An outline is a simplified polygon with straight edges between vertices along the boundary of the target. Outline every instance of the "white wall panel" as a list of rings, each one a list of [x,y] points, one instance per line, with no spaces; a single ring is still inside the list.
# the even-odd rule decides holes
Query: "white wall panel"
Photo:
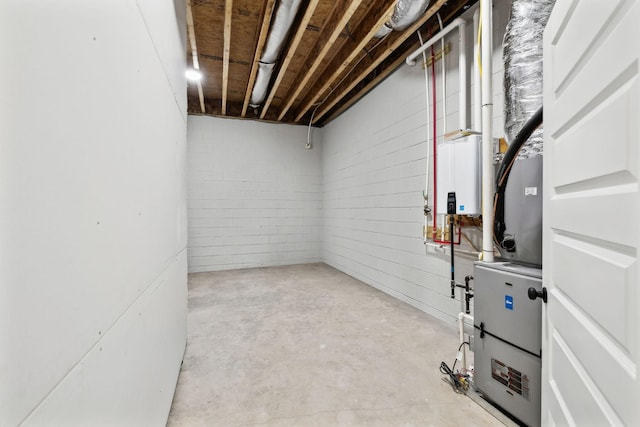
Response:
[[[307,128],[300,126],[278,125],[191,115],[188,120],[189,204],[189,271],[193,272],[313,262],[321,261],[322,186],[321,169],[321,143],[316,141],[312,150],[306,148]]]
[[[0,47],[3,63],[0,79],[0,266],[0,424],[65,425],[73,422],[82,425],[161,425],[166,420],[184,348],[186,329],[186,115],[186,89],[183,77],[178,76],[185,63],[182,16],[184,2],[166,0],[152,8],[133,0],[93,1],[66,0],[48,3],[11,0],[0,5]]]

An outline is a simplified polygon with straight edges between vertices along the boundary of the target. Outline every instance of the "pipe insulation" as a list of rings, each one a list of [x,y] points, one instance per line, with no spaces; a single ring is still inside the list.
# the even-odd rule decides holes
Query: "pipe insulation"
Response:
[[[282,49],[284,42],[296,16],[302,0],[280,0],[276,12],[260,62],[272,64],[276,62]]]
[[[481,93],[481,88],[480,57],[480,47],[478,43],[474,43],[473,56],[474,71],[473,74],[473,110],[472,129],[476,131],[481,130],[481,116],[482,112]],[[478,33],[480,18],[479,9],[476,9],[473,15],[473,32],[474,38]]]
[[[467,65],[466,50],[467,52],[466,43],[466,21],[463,21],[459,27],[459,63],[458,67],[459,71],[459,129],[464,130],[468,129],[467,112],[468,103],[467,98]]]
[[[381,38],[385,36],[393,30],[398,31],[403,31],[406,29],[424,14],[431,0],[398,0],[395,6],[394,11],[391,17],[378,31],[375,36],[377,38]]]
[[[493,124],[493,0],[480,0],[481,50],[481,61],[483,70],[481,78],[482,88],[481,92],[482,106],[481,114],[482,128],[482,196],[483,254],[483,262],[494,262],[493,227],[493,210],[490,202],[493,198],[494,186],[493,188],[492,160]]]
[[[250,106],[255,108],[261,105],[267,95],[267,91],[275,65],[275,63],[267,63],[259,62],[258,66],[258,70],[252,93],[250,102]]]
[[[543,32],[556,0],[513,0],[511,5],[510,16],[503,42],[504,78],[505,135],[508,143],[512,143],[529,118],[533,116],[542,104],[543,90],[542,86],[543,58]],[[541,125],[535,131],[521,149],[518,158],[527,158],[543,155],[543,130]]]
[[[419,18],[426,10],[431,0],[398,0],[394,9],[392,16],[388,22],[387,25],[396,31],[403,31]]]
[[[252,92],[250,103],[251,107],[256,108],[262,104],[266,96],[272,74],[288,34],[294,21],[302,0],[280,0],[277,7],[260,61],[255,83]]]

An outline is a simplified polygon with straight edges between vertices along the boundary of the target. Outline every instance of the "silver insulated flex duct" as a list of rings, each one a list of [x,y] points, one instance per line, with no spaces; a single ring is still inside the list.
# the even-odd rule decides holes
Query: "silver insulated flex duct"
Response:
[[[388,22],[388,24],[394,31],[402,31],[409,27],[414,22],[425,12],[429,4],[429,0],[398,0],[395,7],[394,12],[391,18]]]
[[[269,33],[260,61],[257,75],[250,101],[250,107],[257,108],[262,104],[266,96],[272,74],[289,31],[296,16],[302,0],[280,0]]]
[[[398,0],[395,6],[391,19],[385,23],[376,34],[375,37],[380,38],[385,36],[393,30],[398,31],[403,31],[416,21],[419,17],[423,15],[429,4],[430,0]]]
[[[505,69],[504,73],[505,115],[505,133],[508,144],[512,142],[524,124],[538,109],[542,105],[543,39],[543,32],[556,0],[513,0],[511,5],[510,18],[504,38],[503,47],[503,53]],[[543,131],[541,125],[523,146],[518,157],[520,159],[543,155]]]
[[[543,144],[542,112],[543,32],[556,0],[513,0],[503,46],[503,55],[505,63],[504,80],[505,106],[505,134],[510,147],[499,168],[496,197],[494,201],[494,235],[503,259],[519,263],[542,266],[542,166]],[[524,128],[526,132],[520,138],[516,137]],[[532,121],[536,123],[533,128]]]

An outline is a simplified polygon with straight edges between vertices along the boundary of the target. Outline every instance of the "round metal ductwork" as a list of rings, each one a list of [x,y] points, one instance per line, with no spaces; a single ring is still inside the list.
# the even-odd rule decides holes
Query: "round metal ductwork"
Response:
[[[397,0],[393,14],[389,21],[382,26],[375,36],[377,38],[382,38],[391,32],[391,30],[399,31],[403,31],[406,29],[423,15],[427,8],[431,0]]]

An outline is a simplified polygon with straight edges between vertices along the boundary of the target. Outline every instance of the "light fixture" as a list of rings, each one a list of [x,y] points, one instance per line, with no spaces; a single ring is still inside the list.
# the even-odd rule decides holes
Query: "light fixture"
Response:
[[[196,82],[201,80],[203,75],[202,74],[199,70],[190,68],[192,69],[186,69],[185,75],[188,81]]]

